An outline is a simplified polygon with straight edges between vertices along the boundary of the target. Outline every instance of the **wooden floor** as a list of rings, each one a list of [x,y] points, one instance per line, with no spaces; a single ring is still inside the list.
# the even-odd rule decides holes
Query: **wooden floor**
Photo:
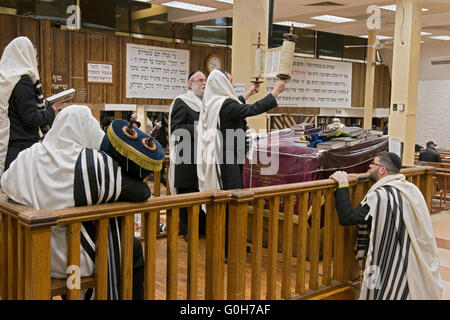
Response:
[[[157,245],[156,253],[157,259],[156,284],[156,299],[166,300],[166,268],[167,244],[166,239],[159,239]],[[178,268],[178,299],[186,299],[187,295],[187,243],[181,235],[178,240],[179,251]],[[205,299],[205,239],[199,239],[199,263],[198,286],[198,299]],[[262,278],[261,289],[261,299],[266,299],[267,287],[267,267],[268,259],[267,252],[263,248],[263,258],[261,280]],[[251,295],[251,264],[250,266],[251,253],[247,253],[246,284],[246,299],[250,299]],[[281,299],[281,285],[282,263],[282,257],[280,253],[278,257],[277,272],[278,276],[277,281],[277,299]],[[296,280],[295,269],[296,259],[294,256],[291,261],[291,288],[292,298],[295,298],[295,278]],[[320,263],[319,270],[319,282],[320,284],[322,272],[322,266]],[[225,263],[225,293],[224,297],[226,298],[226,276],[227,266]],[[308,271],[305,273],[306,281],[309,281]],[[307,263],[306,269],[309,270],[309,263]],[[309,287],[306,283],[306,289]]]

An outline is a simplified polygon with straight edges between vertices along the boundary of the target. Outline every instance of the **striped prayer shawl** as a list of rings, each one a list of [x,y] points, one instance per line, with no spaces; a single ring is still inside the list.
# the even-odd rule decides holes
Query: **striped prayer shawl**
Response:
[[[400,191],[389,185],[385,185],[375,190],[377,202],[376,205],[376,213],[373,217],[372,225],[372,244],[369,248],[364,275],[363,287],[361,293],[361,299],[379,300],[399,300],[410,299],[407,276],[408,260],[411,240],[405,226],[403,205],[404,201],[403,197]],[[362,245],[358,242],[358,249],[362,251]]]
[[[44,110],[45,108],[45,101],[43,96],[42,89],[41,81],[39,80],[37,80],[34,84],[34,91],[36,96],[37,102],[37,109],[40,110]],[[44,134],[45,134],[49,131],[50,127],[50,125],[44,125],[40,127],[41,132]]]
[[[80,154],[75,165],[74,194],[75,206],[83,206],[117,201],[121,191],[121,172],[117,162],[103,152],[85,148]],[[119,299],[120,262],[121,254],[120,239],[119,222],[116,217],[109,219],[108,240],[108,299],[115,300]],[[95,260],[95,224],[91,221],[82,223],[81,240],[81,245],[94,263]]]

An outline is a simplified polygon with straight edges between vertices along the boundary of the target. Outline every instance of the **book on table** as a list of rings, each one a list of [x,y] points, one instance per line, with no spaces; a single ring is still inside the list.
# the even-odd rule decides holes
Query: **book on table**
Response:
[[[331,150],[341,148],[346,146],[346,142],[345,141],[333,139],[333,140],[326,141],[321,143],[317,143],[316,148],[322,150]]]
[[[343,136],[347,136],[354,137],[360,135],[364,133],[364,131],[362,128],[353,126],[351,127],[344,127],[341,129],[342,131],[341,135]]]
[[[312,129],[316,126],[312,123],[299,123],[301,124],[296,124],[291,127],[291,129],[298,130],[305,130]]]

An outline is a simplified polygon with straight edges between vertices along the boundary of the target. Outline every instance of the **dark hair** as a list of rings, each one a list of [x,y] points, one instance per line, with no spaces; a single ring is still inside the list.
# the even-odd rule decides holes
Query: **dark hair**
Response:
[[[188,79],[189,82],[190,80],[196,73],[201,72],[203,73],[202,70],[197,70],[189,74]]]
[[[382,165],[387,169],[388,173],[394,174],[399,173],[400,169],[401,169],[402,163],[400,157],[394,153],[390,152],[383,151],[376,155],[379,159],[381,165]]]

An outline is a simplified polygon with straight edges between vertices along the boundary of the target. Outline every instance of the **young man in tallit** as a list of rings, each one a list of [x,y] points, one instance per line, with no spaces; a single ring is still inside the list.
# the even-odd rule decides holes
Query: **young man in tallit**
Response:
[[[1,177],[1,187],[8,197],[21,204],[31,206],[37,210],[52,210],[120,201],[140,202],[149,198],[151,194],[148,185],[142,181],[150,172],[147,162],[158,162],[159,168],[165,155],[162,147],[157,143],[158,160],[154,160],[149,158],[141,142],[147,135],[134,127],[138,136],[136,140],[129,141],[120,136],[128,122],[121,120],[114,120],[105,134],[87,106],[71,105],[59,112],[51,128],[41,143],[37,143],[22,152]],[[120,285],[120,222],[118,218],[110,218],[108,236],[108,299],[114,300],[119,299]],[[67,247],[66,226],[52,226],[51,245],[51,277],[56,278],[67,278]],[[95,225],[92,221],[82,222],[80,260],[80,276],[85,277],[93,276],[95,265]],[[133,238],[133,299],[143,299],[144,262],[141,244],[138,239]],[[125,149],[129,152],[126,156],[121,154]],[[136,146],[141,148],[137,152],[133,151]],[[136,160],[136,153],[142,158]]]
[[[200,111],[203,105],[202,99],[205,90],[206,78],[202,71],[198,70],[191,73],[188,77],[188,86],[189,90],[185,93],[178,96],[173,100],[169,110],[169,149],[170,153],[169,182],[171,194],[185,194],[199,191],[198,184],[197,169],[195,159],[196,152],[195,133],[195,126],[199,118]],[[188,221],[186,208],[180,208],[180,233],[187,239]],[[205,213],[201,210],[199,216],[199,233],[205,235],[206,221]]]
[[[345,226],[359,224],[357,248],[358,252],[357,258],[361,261],[367,251],[366,262],[360,295],[360,299],[376,300],[425,299],[442,299],[442,282],[439,270],[439,257],[429,212],[424,198],[420,190],[413,184],[407,181],[404,175],[399,173],[401,166],[401,160],[396,154],[388,152],[381,152],[374,159],[368,172],[372,180],[376,181],[357,208],[352,209],[350,199],[347,173],[339,170],[329,177],[338,182],[338,188],[335,193],[335,203],[339,218],[339,223]]]
[[[26,37],[22,36],[14,39],[6,46],[0,60],[0,175],[4,172],[15,159],[19,153],[39,141],[40,137],[39,131],[40,127],[52,126],[51,125],[55,117],[55,111],[58,107],[57,105],[45,107],[40,79],[38,71],[38,66],[37,51],[30,40]]]

